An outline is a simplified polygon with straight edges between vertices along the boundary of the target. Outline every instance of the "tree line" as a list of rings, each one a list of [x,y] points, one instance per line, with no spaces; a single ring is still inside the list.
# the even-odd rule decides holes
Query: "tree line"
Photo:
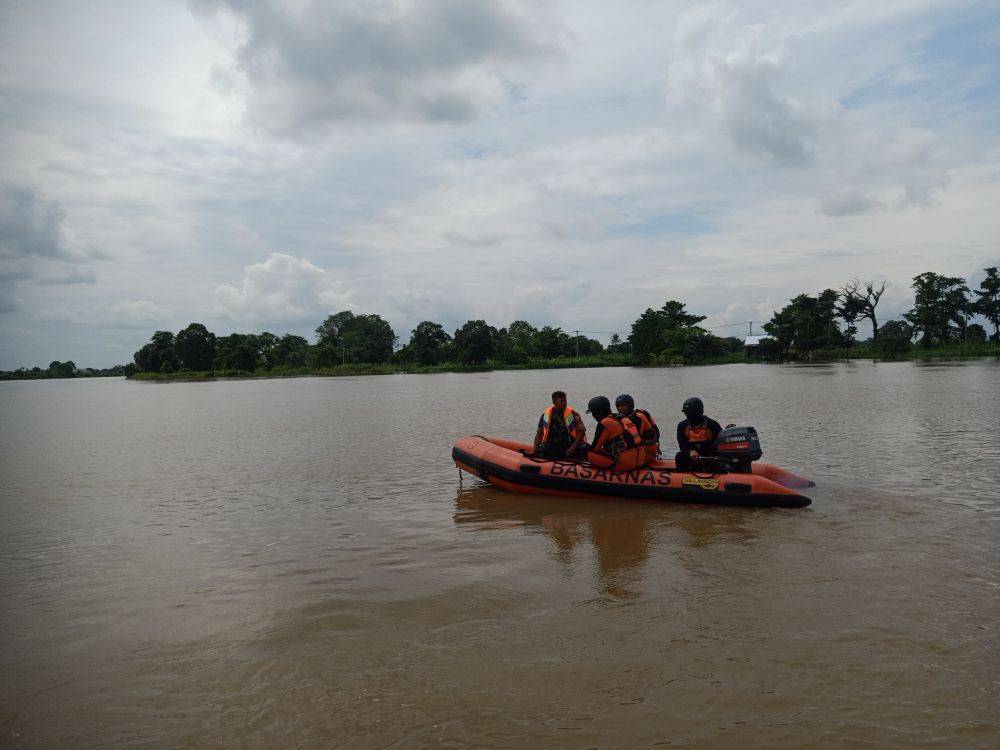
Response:
[[[607,347],[592,338],[550,326],[537,327],[521,319],[499,329],[480,319],[468,321],[450,334],[441,323],[426,320],[416,325],[406,345],[397,348],[398,337],[388,322],[376,314],[356,314],[347,310],[328,316],[315,330],[315,344],[296,334],[277,335],[270,333],[217,335],[198,322],[176,333],[159,331],[134,355],[135,369],[145,372],[212,371],[258,371],[273,372],[330,369],[363,363],[426,367],[457,365],[529,366],[536,362],[602,358],[608,364],[662,364],[719,361],[743,355],[743,341],[735,337],[719,337],[699,325],[707,316],[689,313],[681,301],[668,300],[658,309],[648,308],[632,325],[627,340],[614,333]],[[915,338],[925,349],[955,341],[1000,341],[1000,278],[995,267],[990,267],[980,288],[971,292],[964,279],[927,272],[913,278],[914,306],[901,320],[879,321],[878,308],[886,283],[851,281],[838,290],[827,289],[815,295],[797,294],[762,327],[767,334],[758,350],[768,356],[788,358],[854,347],[859,320],[870,321],[875,355],[896,356],[910,347]],[[993,327],[990,337],[982,325],[969,320],[981,314]]]
[[[269,332],[218,336],[199,323],[193,323],[175,335],[169,331],[159,331],[133,356],[138,371],[171,373],[183,370],[196,371],[273,371],[334,368],[351,364],[386,364],[432,366],[450,364],[481,365],[491,362],[506,364],[526,363],[533,360],[605,354],[608,350],[597,340],[581,336],[570,336],[560,329],[546,326],[539,329],[524,321],[515,321],[509,327],[498,329],[481,320],[470,320],[450,335],[440,323],[425,320],[414,327],[408,344],[397,349],[398,338],[387,321],[377,314],[355,314],[349,310],[328,316],[315,330],[317,340],[312,345],[303,337],[292,334],[278,336]]]
[[[368,364],[414,369],[459,366],[532,366],[615,364],[671,364],[742,360],[745,346],[741,338],[717,336],[699,325],[707,316],[689,313],[682,302],[668,299],[660,309],[647,308],[632,325],[625,339],[614,333],[607,346],[592,338],[550,326],[537,327],[521,319],[499,329],[480,319],[468,321],[452,333],[433,320],[418,323],[405,346],[397,347],[398,338],[389,323],[377,314],[356,314],[347,310],[329,316],[315,329],[316,343],[294,334],[240,333],[218,336],[201,323],[193,323],[176,334],[161,329],[133,355],[134,363],[103,369],[79,368],[71,361],[54,361],[46,368],[34,367],[0,372],[0,380],[116,376],[146,373],[207,372],[297,372],[325,370]],[[836,289],[795,296],[762,326],[767,336],[747,353],[751,358],[786,359],[851,355],[890,357],[903,355],[915,346],[925,349],[960,344],[1000,343],[1000,277],[997,266],[988,267],[979,289],[971,290],[965,279],[928,272],[913,277],[914,306],[898,320],[881,321],[878,308],[887,283],[853,280]],[[859,321],[869,321],[873,336],[864,343],[856,340]],[[993,330],[971,320],[978,314]]]
[[[110,368],[80,368],[72,361],[54,361],[45,369],[38,367],[27,368],[23,367],[10,371],[0,371],[0,380],[51,379],[121,376],[133,373],[136,369],[135,365],[117,365]]]
[[[851,281],[838,290],[827,289],[816,295],[801,294],[795,297],[763,326],[768,336],[759,346],[764,355],[792,356],[854,347],[858,320],[868,320],[872,326],[871,349],[882,356],[896,356],[909,350],[915,339],[924,350],[956,343],[982,343],[988,340],[1000,343],[1000,277],[997,266],[985,268],[986,275],[979,289],[971,291],[965,279],[926,272],[913,277],[914,306],[898,320],[890,320],[880,325],[877,308],[885,289],[886,283]],[[970,322],[976,314],[985,318],[994,330],[990,335],[982,324]]]

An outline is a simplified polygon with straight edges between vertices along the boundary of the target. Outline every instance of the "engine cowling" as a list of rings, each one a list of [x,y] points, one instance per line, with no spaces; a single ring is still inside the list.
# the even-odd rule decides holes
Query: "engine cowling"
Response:
[[[750,466],[752,462],[761,458],[762,452],[759,437],[755,428],[751,426],[734,426],[722,430],[717,437],[715,444],[715,454],[737,471],[743,473],[750,473]]]

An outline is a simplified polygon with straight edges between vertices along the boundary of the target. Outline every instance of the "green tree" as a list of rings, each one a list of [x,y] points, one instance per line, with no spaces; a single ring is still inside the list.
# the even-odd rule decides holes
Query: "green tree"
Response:
[[[634,356],[647,361],[660,354],[671,345],[668,334],[673,331],[694,327],[706,317],[686,313],[685,304],[675,300],[669,300],[658,310],[648,309],[633,323],[629,341]]]
[[[322,343],[318,343],[308,349],[307,363],[313,367],[333,367],[346,362],[346,351],[340,344]]]
[[[796,320],[794,304],[790,304],[773,314],[771,320],[763,325],[763,329],[769,335],[769,340],[774,342],[773,346],[769,344],[767,348],[770,354],[778,353],[784,355],[788,353],[796,335]],[[759,346],[764,347],[764,339]]]
[[[412,330],[410,341],[407,346],[414,361],[420,364],[427,365],[441,363],[445,344],[451,341],[451,337],[440,324],[429,321],[423,321]]]
[[[495,351],[493,357],[494,360],[507,364],[516,363],[525,361],[527,358],[522,352],[515,347],[513,338],[507,328],[502,327],[497,330],[497,334],[495,338]]]
[[[965,340],[980,343],[985,343],[987,340],[987,333],[984,327],[978,323],[971,323],[966,330]]]
[[[857,295],[846,290],[840,294],[835,308],[837,316],[846,323],[845,338],[846,342],[849,348],[853,343],[857,330],[855,323],[865,310],[865,302]]]
[[[495,357],[504,363],[515,363],[524,362],[534,356],[538,356],[537,343],[538,330],[524,320],[516,320],[507,328],[502,328],[497,331],[495,353]]]
[[[685,304],[674,300],[668,300],[659,311],[668,329],[674,329],[694,326],[705,320],[707,316],[700,316],[687,313],[685,309]]]
[[[349,360],[355,362],[380,363],[389,361],[392,356],[397,338],[389,323],[376,314],[364,314],[355,316],[342,327],[342,336]]]
[[[339,346],[342,330],[347,323],[354,319],[354,314],[350,311],[343,311],[329,316],[315,329],[318,344],[325,344]]]
[[[836,304],[839,298],[838,292],[828,289],[815,296],[801,294],[793,298],[784,308],[773,315],[771,320],[762,327],[777,343],[783,352],[787,353],[792,347],[800,354],[826,347],[837,346],[843,343],[843,335],[836,323]]]
[[[666,345],[666,329],[663,323],[663,319],[659,312],[648,308],[632,325],[629,341],[634,356],[641,359],[647,359],[662,351]]]
[[[728,336],[723,339],[726,351],[732,353],[736,353],[744,351],[745,347],[744,339],[734,336]]]
[[[535,347],[539,356],[545,359],[552,359],[560,356],[564,354],[567,348],[569,336],[558,327],[545,326],[539,330],[535,336]]]
[[[874,341],[877,352],[884,357],[896,357],[909,350],[913,336],[913,329],[906,321],[890,320],[883,325],[878,339]]]
[[[963,278],[949,277],[930,272],[926,272],[913,278],[914,300],[914,307],[903,316],[913,327],[914,335],[920,335],[920,344],[925,347],[941,344],[961,336],[967,324],[967,317],[969,310],[968,289]]]
[[[213,363],[216,356],[216,335],[208,330],[202,323],[191,323],[188,327],[178,333],[174,341],[174,348],[181,367],[185,369],[196,371],[204,371],[212,369]]]
[[[994,341],[1000,342],[1000,277],[997,266],[985,268],[986,276],[978,289],[973,292],[978,297],[973,304],[973,311],[984,317],[992,324],[994,331],[990,338]]]
[[[600,341],[578,334],[573,336],[568,336],[565,342],[565,347],[562,353],[566,357],[585,356],[592,356],[600,354],[605,350]]]
[[[517,320],[510,324],[508,332],[513,344],[514,349],[522,352],[525,359],[537,355],[536,338],[539,330],[527,322],[522,320]]]
[[[306,364],[309,351],[309,345],[307,340],[301,336],[286,334],[262,352],[267,369],[271,370],[277,367],[302,367]]]
[[[623,342],[620,335],[616,332],[611,334],[608,345],[606,348],[607,353],[619,354],[628,353],[628,344]]]
[[[71,361],[62,362],[58,361],[54,361],[50,363],[48,370],[48,376],[51,378],[70,378],[74,377],[78,374],[75,363]]]
[[[668,330],[666,334],[666,344],[661,354],[664,362],[695,362],[723,354],[726,350],[725,342],[720,338],[711,334],[697,326],[687,326]]]
[[[174,347],[174,334],[169,331],[157,331],[151,336],[151,341],[134,354],[134,362],[140,371],[155,372],[171,372],[177,369],[178,360]]]
[[[455,332],[454,339],[455,351],[460,361],[464,363],[484,363],[492,357],[496,349],[497,330],[481,319],[468,321]]]
[[[256,335],[260,361],[266,370],[272,369],[272,363],[274,359],[272,352],[278,344],[280,340],[278,336],[267,331]]]
[[[872,338],[877,340],[879,333],[879,326],[876,311],[879,301],[885,290],[886,282],[882,281],[876,289],[876,281],[866,281],[862,283],[859,279],[854,279],[842,288],[842,297],[845,303],[850,299],[851,308],[857,307],[860,317],[870,320],[872,327]]]
[[[355,315],[349,311],[343,311],[327,318],[316,330],[321,359],[328,359],[332,350],[340,349],[341,361],[377,363],[389,361],[392,356],[397,337],[388,323],[376,314]]]
[[[257,369],[260,355],[259,344],[257,335],[234,333],[227,336],[218,337],[218,353],[215,362],[216,368],[226,370],[237,370],[253,372]]]

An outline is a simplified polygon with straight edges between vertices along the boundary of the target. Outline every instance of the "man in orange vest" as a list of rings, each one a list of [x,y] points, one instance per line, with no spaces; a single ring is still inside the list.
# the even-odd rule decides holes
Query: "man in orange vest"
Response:
[[[643,448],[638,430],[632,420],[612,414],[610,401],[606,396],[596,396],[589,401],[587,410],[598,422],[593,442],[586,457],[590,463],[618,471],[623,471],[641,467],[647,463],[646,453]]]
[[[566,393],[556,390],[552,395],[552,405],[545,410],[539,420],[534,442],[534,450],[537,455],[552,459],[573,458],[585,438],[586,430],[582,417],[574,410],[568,406]]]
[[[715,441],[722,428],[720,424],[714,420],[705,416],[703,401],[697,397],[687,398],[681,409],[687,418],[677,425],[677,437],[680,450],[675,456],[677,470],[686,471],[692,469],[692,462],[699,457],[715,455]]]
[[[615,406],[621,416],[632,420],[639,432],[641,443],[647,455],[647,463],[657,460],[660,452],[659,440],[660,432],[653,417],[647,410],[635,408],[634,399],[628,394],[623,394],[616,397]]]

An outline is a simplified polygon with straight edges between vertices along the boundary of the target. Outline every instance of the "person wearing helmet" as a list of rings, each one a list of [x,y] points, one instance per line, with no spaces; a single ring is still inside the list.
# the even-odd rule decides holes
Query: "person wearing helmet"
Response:
[[[643,448],[647,455],[647,463],[657,460],[660,452],[659,440],[660,434],[658,427],[650,413],[643,409],[636,409],[633,397],[628,394],[623,394],[616,397],[615,406],[620,416],[630,419],[635,425],[638,430]]]
[[[583,443],[587,431],[582,417],[568,405],[566,394],[562,391],[555,391],[552,395],[552,405],[545,410],[539,420],[534,442],[534,450],[537,455],[554,459],[572,458]]]
[[[690,470],[695,459],[704,456],[711,456],[715,454],[715,441],[722,428],[719,423],[705,415],[703,401],[697,397],[687,398],[683,405],[682,410],[686,418],[677,425],[677,438],[680,450],[676,455],[676,468],[683,471]]]
[[[641,467],[647,462],[646,453],[641,444],[641,438],[635,424],[629,419],[625,419],[612,413],[610,400],[604,396],[597,396],[589,400],[587,412],[593,416],[598,423],[594,436],[594,443],[589,449],[587,456],[588,460],[595,465],[616,470],[628,470]]]

